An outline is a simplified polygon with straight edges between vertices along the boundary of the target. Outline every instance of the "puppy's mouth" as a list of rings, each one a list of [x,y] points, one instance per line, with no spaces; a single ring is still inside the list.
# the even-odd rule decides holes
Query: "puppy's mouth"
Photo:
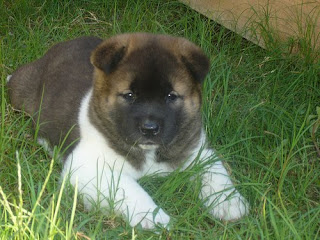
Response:
[[[152,141],[145,141],[147,142],[139,143],[139,147],[144,150],[154,150],[158,148],[159,146],[159,145]]]

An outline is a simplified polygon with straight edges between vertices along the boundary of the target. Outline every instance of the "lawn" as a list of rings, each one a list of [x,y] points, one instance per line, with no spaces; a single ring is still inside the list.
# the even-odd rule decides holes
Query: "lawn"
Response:
[[[176,1],[141,0],[137,1],[86,1],[45,1],[0,1],[0,67],[1,89],[0,166],[0,239],[320,239],[320,229],[320,61],[307,55],[303,56],[282,54],[282,45],[273,43],[269,50],[262,49]],[[89,212],[84,209],[81,199],[69,185],[58,181],[62,165],[56,157],[51,158],[35,139],[30,118],[23,113],[14,111],[10,106],[6,85],[6,76],[11,73],[19,66],[36,59],[55,43],[84,35],[94,35],[103,38],[119,33],[137,31],[170,34],[187,38],[202,47],[211,60],[211,68],[204,85],[203,98],[203,119],[210,142],[232,169],[232,176],[239,190],[249,201],[251,208],[250,214],[236,222],[222,222],[211,217],[198,199],[199,179],[193,183],[185,180],[197,171],[196,167],[183,173],[175,172],[167,177],[149,176],[142,178],[140,183],[154,199],[174,219],[170,230],[145,231],[138,227],[132,229],[127,222],[112,212],[106,214],[97,209]]]

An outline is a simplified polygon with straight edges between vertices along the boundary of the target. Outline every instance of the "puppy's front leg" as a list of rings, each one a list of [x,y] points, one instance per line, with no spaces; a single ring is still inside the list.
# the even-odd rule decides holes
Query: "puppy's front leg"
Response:
[[[132,178],[130,176],[122,175],[120,178],[118,189],[118,193],[116,193],[116,199],[119,203],[119,209],[121,213],[127,217],[129,221],[131,226],[135,226],[140,223],[143,228],[147,229],[151,229],[155,227],[155,224],[160,224],[166,227],[170,221],[170,217],[160,208],[157,206],[147,192]]]
[[[248,213],[249,209],[248,203],[244,198],[235,188],[226,170],[221,161],[216,161],[208,167],[205,171],[202,177],[202,186],[200,196],[200,198],[204,200],[206,206],[210,208],[211,214],[218,219],[230,221],[238,219]],[[214,156],[215,153],[210,149],[205,149],[201,157]]]
[[[129,223],[133,227],[140,223],[143,228],[148,229],[154,228],[156,224],[160,224],[166,227],[170,220],[170,218],[162,209],[157,206],[147,192],[138,184],[134,178],[122,173],[104,168],[103,173],[95,170],[96,169],[85,166],[81,166],[75,170],[75,171],[70,177],[70,181],[74,186],[78,180],[79,190],[84,196],[84,203],[86,208],[90,209],[93,203],[98,203],[102,207],[108,208],[113,207],[115,211],[125,216]]]

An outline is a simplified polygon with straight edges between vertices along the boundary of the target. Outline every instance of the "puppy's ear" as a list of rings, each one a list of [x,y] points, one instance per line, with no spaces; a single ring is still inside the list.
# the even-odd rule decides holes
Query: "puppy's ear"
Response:
[[[201,49],[194,44],[184,39],[180,40],[179,48],[181,52],[181,60],[186,67],[190,74],[194,79],[198,83],[202,84],[209,70],[210,63],[208,58]]]
[[[128,46],[128,36],[126,35],[118,35],[118,36],[110,38],[102,43],[95,49],[91,55],[90,61],[94,66],[108,74],[112,73],[117,67],[126,54]]]

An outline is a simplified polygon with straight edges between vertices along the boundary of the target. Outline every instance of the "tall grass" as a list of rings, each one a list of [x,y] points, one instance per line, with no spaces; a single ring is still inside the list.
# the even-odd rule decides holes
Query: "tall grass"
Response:
[[[0,65],[1,87],[0,171],[0,239],[216,239],[316,239],[320,237],[319,223],[320,215],[320,169],[318,148],[320,144],[319,129],[320,85],[319,61],[306,61],[306,59],[282,55],[274,44],[270,44],[270,51],[258,47],[175,1],[140,0],[136,1],[32,1],[20,0],[16,1],[1,1],[0,6]],[[165,178],[154,176],[143,177],[140,182],[156,201],[174,220],[169,231],[158,229],[158,233],[130,227],[128,223],[114,213],[106,214],[98,209],[87,212],[84,208],[80,197],[66,182],[60,183],[61,164],[55,154],[52,159],[36,142],[33,136],[31,120],[21,112],[16,112],[10,107],[5,80],[19,65],[29,62],[43,55],[46,50],[55,43],[83,35],[93,35],[105,38],[118,33],[142,31],[171,34],[188,38],[202,47],[211,59],[211,69],[204,86],[203,118],[210,141],[231,167],[234,181],[241,192],[249,201],[251,206],[250,215],[236,222],[222,222],[212,218],[198,198],[200,184],[197,178],[192,183],[185,180],[198,172],[196,167],[182,173],[176,172]]]

